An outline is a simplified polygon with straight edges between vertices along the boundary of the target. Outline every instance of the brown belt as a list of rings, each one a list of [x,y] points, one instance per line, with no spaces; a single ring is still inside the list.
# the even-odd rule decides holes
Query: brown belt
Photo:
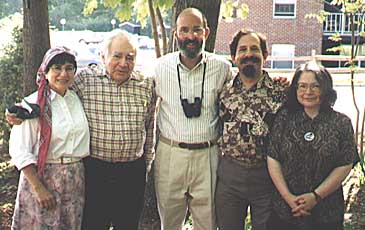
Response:
[[[51,164],[68,164],[78,162],[82,160],[82,158],[78,157],[61,157],[57,159],[51,159],[46,161],[46,163]]]
[[[192,143],[178,142],[171,140],[161,135],[160,134],[159,140],[165,143],[166,144],[171,145],[175,147],[179,147],[181,148],[194,150],[195,149],[201,149],[208,148],[216,144],[216,141],[212,141],[196,143]]]

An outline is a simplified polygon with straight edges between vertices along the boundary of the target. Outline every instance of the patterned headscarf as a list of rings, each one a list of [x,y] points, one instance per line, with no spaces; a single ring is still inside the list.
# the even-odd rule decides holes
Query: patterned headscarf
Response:
[[[41,174],[43,170],[45,165],[51,137],[52,131],[52,114],[51,105],[50,88],[46,76],[47,67],[51,60],[56,56],[60,54],[65,53],[70,54],[74,59],[75,57],[68,48],[64,47],[56,47],[48,50],[44,56],[43,60],[38,70],[37,74],[38,94],[37,99],[37,103],[40,107],[40,115],[39,119],[40,127],[40,145],[38,155],[38,174]]]

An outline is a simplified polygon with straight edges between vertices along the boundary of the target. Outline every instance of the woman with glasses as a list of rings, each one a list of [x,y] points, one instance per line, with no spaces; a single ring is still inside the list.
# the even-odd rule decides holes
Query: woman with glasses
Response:
[[[74,78],[76,67],[75,56],[67,49],[63,47],[58,47],[48,50],[38,71],[37,76],[38,90],[23,100],[22,106],[28,110],[30,105],[38,105],[40,111],[38,117],[26,119],[20,124],[13,127],[11,133],[9,151],[15,166],[21,171],[12,225],[12,229],[28,229],[32,230],[51,229],[65,230],[74,229],[81,229],[82,212],[84,203],[84,168],[81,159],[89,155],[89,130],[87,120],[81,102],[75,93],[68,89]]]
[[[359,158],[357,153],[351,121],[347,116],[332,109],[337,97],[330,74],[325,68],[313,62],[309,62],[298,68],[295,73],[288,94],[288,99],[282,110],[278,114],[271,134],[269,154],[267,159],[269,171],[276,188],[273,199],[273,213],[269,222],[269,229],[292,230],[338,230],[343,229],[344,203],[343,193],[341,184]]]

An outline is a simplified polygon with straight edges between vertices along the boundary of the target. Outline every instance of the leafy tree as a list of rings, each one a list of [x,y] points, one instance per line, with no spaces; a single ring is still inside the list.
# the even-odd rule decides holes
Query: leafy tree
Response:
[[[85,14],[90,14],[101,5],[115,10],[115,16],[121,21],[129,20],[132,16],[132,12],[136,12],[136,20],[141,23],[142,27],[146,25],[147,19],[150,19],[153,37],[156,45],[156,56],[159,57],[160,55],[159,39],[160,35],[157,30],[157,21],[160,28],[165,28],[165,24],[170,24],[172,29],[174,28],[174,23],[178,14],[184,9],[190,7],[195,7],[199,9],[207,16],[208,22],[211,32],[206,44],[206,49],[213,52],[216,34],[220,11],[221,11],[224,18],[229,18],[233,16],[233,12],[236,12],[236,16],[244,18],[248,15],[248,6],[239,0],[188,0],[106,0],[101,1],[97,0],[86,0],[84,11]],[[163,54],[165,54],[167,50],[167,36],[161,30],[161,38],[163,42]],[[173,40],[172,33],[170,33],[169,46],[169,51],[172,51],[172,42]],[[172,13],[171,17],[164,17],[169,10],[172,9]]]
[[[112,28],[110,21],[114,18],[115,10],[101,6],[94,11],[92,15],[86,17],[83,13],[83,11],[85,0],[49,0],[48,9],[49,9],[50,21],[51,26],[61,30],[62,28],[60,21],[62,18],[66,19],[66,23],[64,26],[65,30],[82,30],[105,31],[110,31]]]
[[[2,99],[0,102],[0,111],[5,111],[6,105],[8,103],[12,103],[20,101],[23,95],[22,88],[22,82],[23,60],[23,50],[22,31],[20,27],[15,27],[12,33],[12,41],[3,47],[2,48],[4,52],[0,60],[0,98]],[[7,148],[8,146],[10,127],[8,123],[5,120],[4,112],[0,112],[0,129],[3,131],[0,137],[3,141],[5,147]]]
[[[20,9],[21,9],[22,4],[22,0],[1,0],[0,3],[0,19],[21,11]]]

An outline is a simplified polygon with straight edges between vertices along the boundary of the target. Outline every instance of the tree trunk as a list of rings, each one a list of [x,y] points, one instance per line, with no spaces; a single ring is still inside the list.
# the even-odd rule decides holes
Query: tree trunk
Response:
[[[168,50],[167,43],[167,39],[166,30],[163,19],[161,12],[158,6],[156,9],[157,19],[158,19],[161,32],[161,36],[163,44],[162,51],[163,51],[163,55],[165,55],[166,54]]]
[[[176,0],[176,13],[173,19],[171,20],[175,21],[180,12],[186,8],[193,7],[198,9],[206,16],[210,30],[210,34],[206,42],[206,44],[205,49],[208,51],[213,52],[214,50],[216,35],[220,10],[221,0],[208,0],[210,1],[204,0]]]
[[[23,91],[23,95],[27,95],[36,90],[36,74],[45,53],[50,47],[49,26],[48,4],[48,0],[23,0],[23,13],[24,17],[23,22],[23,36],[24,48]]]
[[[153,36],[155,43],[155,48],[156,56],[158,59],[161,55],[161,51],[159,42],[158,29],[157,31],[156,17],[154,8],[153,4],[153,0],[148,0],[148,5],[150,14],[151,24]]]

